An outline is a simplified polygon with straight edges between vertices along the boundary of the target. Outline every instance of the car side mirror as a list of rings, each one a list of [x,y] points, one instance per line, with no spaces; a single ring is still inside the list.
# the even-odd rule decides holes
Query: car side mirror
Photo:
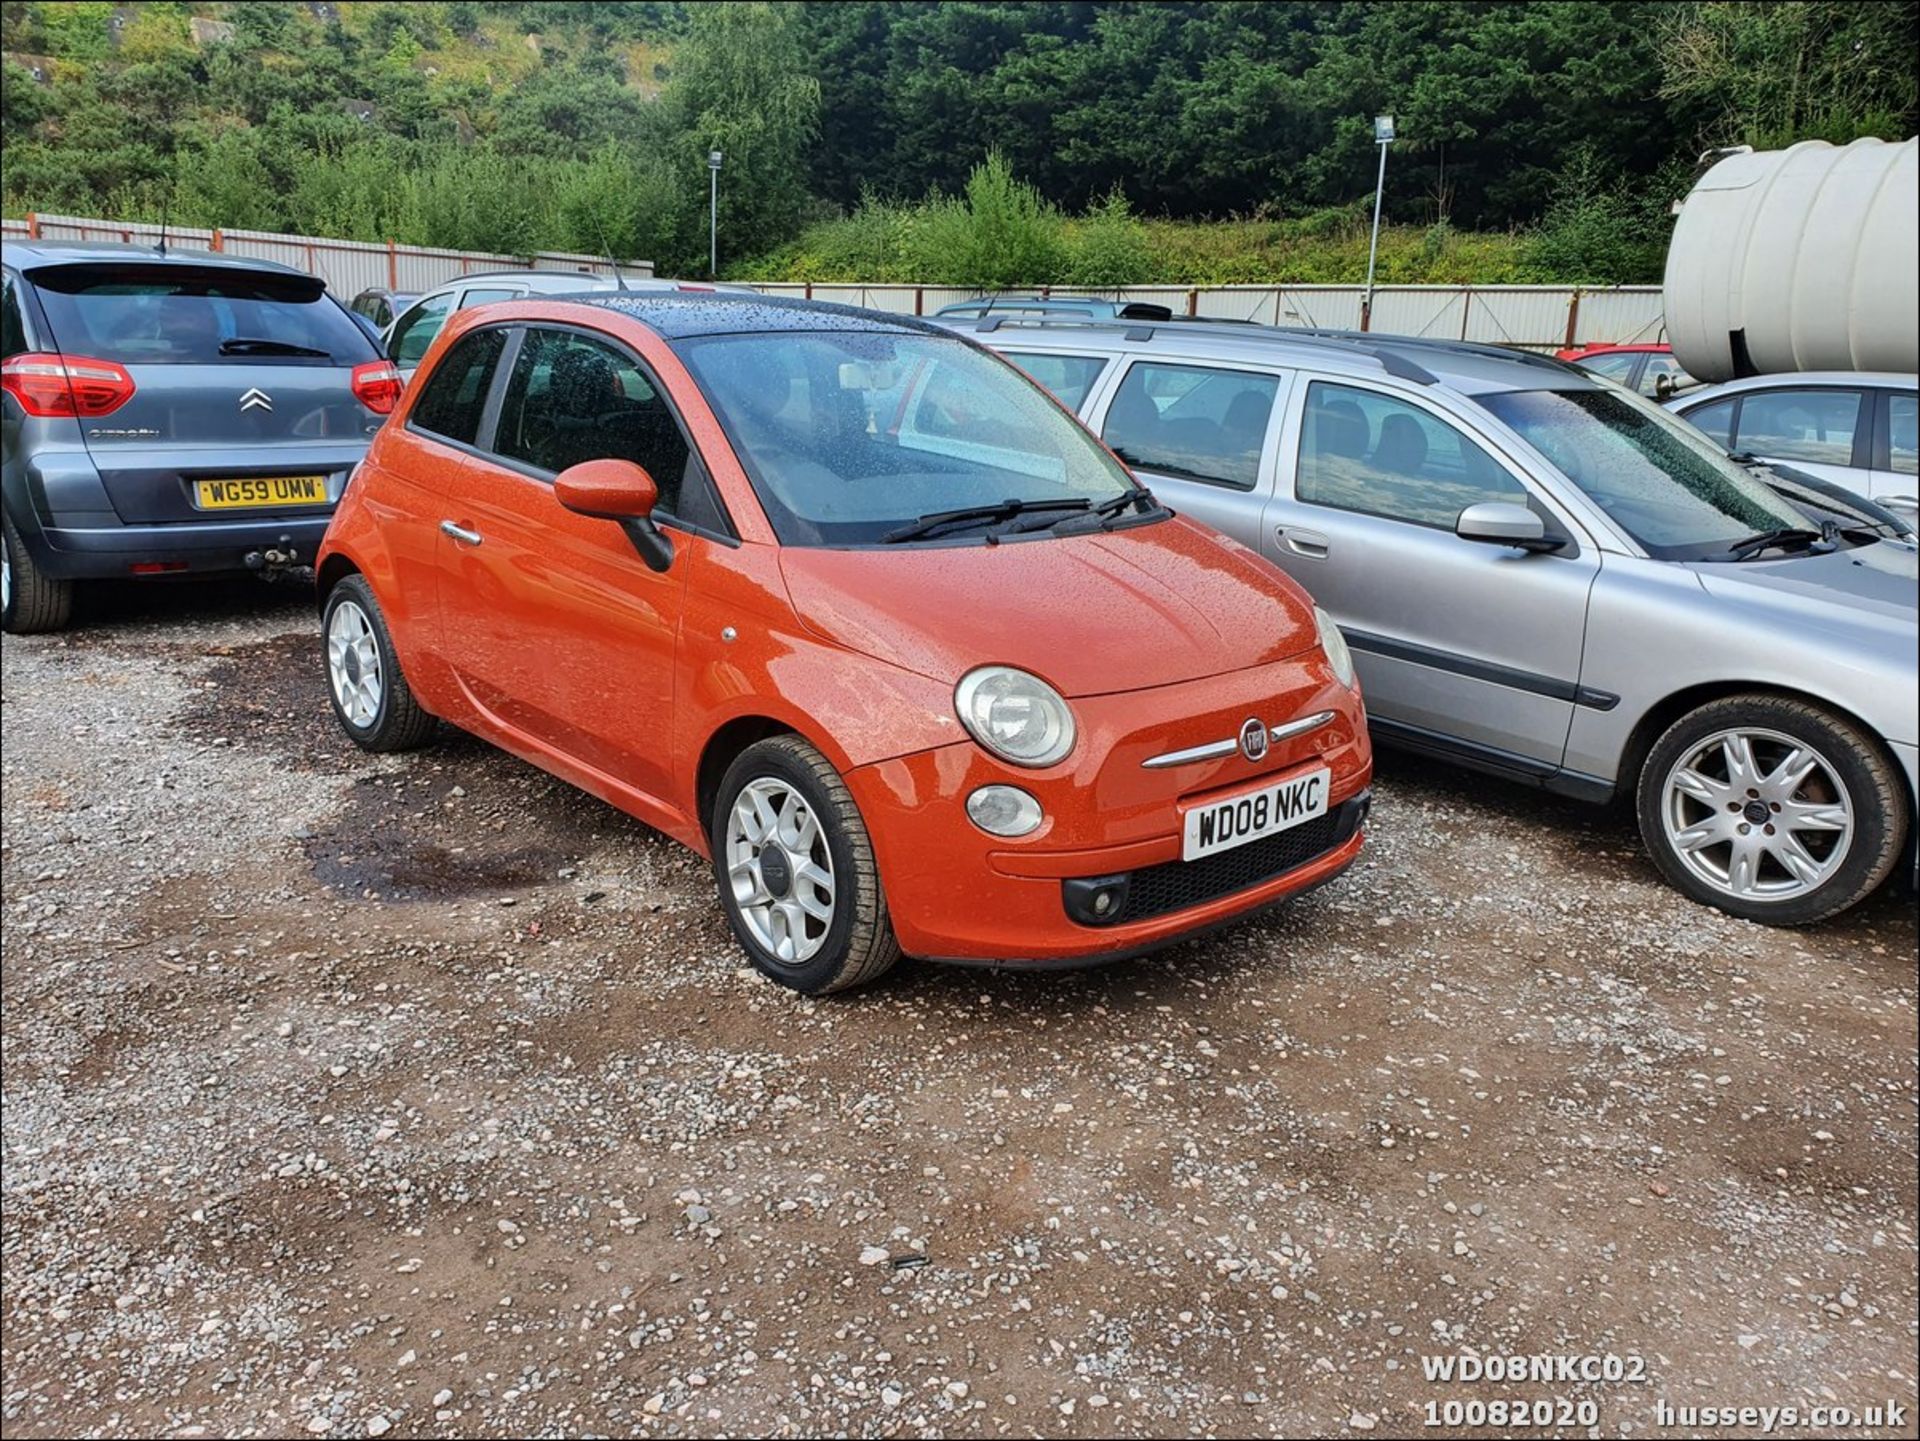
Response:
[[[561,506],[578,514],[613,521],[620,524],[644,562],[655,572],[665,572],[673,558],[673,543],[656,525],[651,517],[658,500],[658,487],[645,469],[629,461],[609,458],[582,462],[559,473],[554,480],[554,496]]]
[[[1465,540],[1511,546],[1530,552],[1552,551],[1565,547],[1565,539],[1546,536],[1544,520],[1527,506],[1504,502],[1483,502],[1465,508],[1456,519],[1455,534]]]

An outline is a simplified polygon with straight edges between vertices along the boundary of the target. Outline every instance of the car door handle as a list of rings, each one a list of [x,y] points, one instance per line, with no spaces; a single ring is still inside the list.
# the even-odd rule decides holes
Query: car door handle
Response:
[[[471,546],[477,546],[483,541],[479,531],[463,528],[450,518],[439,523],[441,532],[458,542]]]
[[[1278,527],[1276,531],[1276,538],[1288,549],[1298,555],[1308,558],[1323,558],[1328,555],[1330,543],[1328,537],[1323,534],[1309,530],[1291,527]]]

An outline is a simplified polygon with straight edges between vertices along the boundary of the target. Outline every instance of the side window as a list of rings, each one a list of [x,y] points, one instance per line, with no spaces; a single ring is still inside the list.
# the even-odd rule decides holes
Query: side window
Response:
[[[1094,383],[1107,364],[1106,357],[1007,352],[1006,357],[1059,399],[1067,408],[1078,413]]]
[[[1131,365],[1107,411],[1102,436],[1128,466],[1249,491],[1256,483],[1261,450],[1280,381],[1273,375],[1167,363],[1141,362]]]
[[[480,305],[500,302],[520,298],[526,293],[518,288],[476,288],[465,291],[461,297],[459,308],[464,309]]]
[[[398,366],[409,369],[416,367],[444,323],[452,305],[452,295],[439,295],[423,300],[399,320],[389,340],[388,349],[390,359]]]
[[[1451,425],[1415,407],[1379,393],[1317,381],[1309,387],[1296,485],[1296,497],[1305,502],[1450,530],[1466,507],[1489,500],[1527,505],[1530,494],[1490,454]]]
[[[0,358],[9,358],[28,351],[30,347],[26,337],[20,296],[11,275],[4,277],[4,285],[0,289]]]
[[[1771,459],[1796,460],[1840,466],[1852,465],[1855,435],[1863,407],[1864,393],[1856,391],[1814,389],[1798,390],[1751,391],[1743,399],[1737,438],[1740,449]]]
[[[1658,398],[1672,395],[1678,388],[1694,384],[1693,378],[1669,355],[1655,354],[1649,356],[1647,366],[1641,377],[1639,388],[1642,394]]]
[[[1916,464],[1920,459],[1920,397],[1912,393],[1895,393],[1888,397],[1889,445],[1889,468],[1896,473],[1914,476],[1917,472]]]
[[[427,378],[424,391],[410,414],[411,425],[452,441],[475,445],[489,389],[504,347],[507,331],[487,328],[461,338]]]
[[[1575,361],[1580,368],[1622,384],[1628,383],[1631,373],[1641,357],[1637,352],[1608,352]]]
[[[1732,449],[1732,419],[1737,399],[1729,398],[1695,408],[1685,413],[1682,418],[1723,448]]]
[[[658,486],[661,511],[681,515],[682,493],[692,458],[668,404],[633,358],[613,345],[578,333],[534,328],[527,331],[508,383],[493,449],[503,456],[554,474],[586,460],[612,458],[632,461],[645,469]]]

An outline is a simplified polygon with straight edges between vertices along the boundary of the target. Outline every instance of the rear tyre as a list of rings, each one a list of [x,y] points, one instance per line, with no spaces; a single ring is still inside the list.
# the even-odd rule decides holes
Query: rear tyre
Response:
[[[0,513],[0,602],[0,628],[11,634],[48,633],[66,628],[71,618],[74,584],[69,580],[48,576],[38,567],[22,540],[11,518]]]
[[[323,612],[326,674],[329,694],[336,717],[348,736],[362,748],[376,753],[416,749],[434,737],[438,721],[418,704],[402,671],[383,613],[364,579],[357,574],[343,578],[328,595]]]
[[[843,779],[819,751],[797,736],[782,734],[751,746],[730,765],[719,788],[709,831],[720,900],[737,938],[757,967],[776,982],[802,993],[819,994],[865,984],[889,969],[900,957],[868,832]]]
[[[1684,893],[1736,916],[1769,925],[1798,926],[1825,920],[1857,904],[1885,880],[1900,856],[1910,822],[1906,785],[1878,743],[1851,723],[1812,703],[1779,696],[1748,693],[1711,702],[1682,717],[1655,742],[1638,782],[1638,818],[1643,838],[1661,872]]]

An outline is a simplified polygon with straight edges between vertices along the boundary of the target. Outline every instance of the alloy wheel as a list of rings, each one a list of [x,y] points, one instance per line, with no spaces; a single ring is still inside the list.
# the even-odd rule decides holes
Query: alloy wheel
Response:
[[[785,965],[803,963],[820,950],[833,923],[836,890],[832,857],[819,819],[799,791],[781,779],[763,776],[748,783],[737,795],[729,815],[726,839],[727,872],[734,900],[747,930],[763,949]]]
[[[1712,733],[1690,748],[1666,775],[1660,815],[1669,848],[1688,870],[1710,887],[1745,901],[1786,901],[1805,896],[1827,882],[1844,862],[1856,831],[1853,802],[1833,762],[1802,739],[1771,729],[1744,727]]]
[[[339,708],[351,725],[363,729],[373,726],[379,715],[383,694],[383,676],[379,648],[370,619],[358,603],[349,599],[338,602],[329,618],[327,639],[329,679]]]

